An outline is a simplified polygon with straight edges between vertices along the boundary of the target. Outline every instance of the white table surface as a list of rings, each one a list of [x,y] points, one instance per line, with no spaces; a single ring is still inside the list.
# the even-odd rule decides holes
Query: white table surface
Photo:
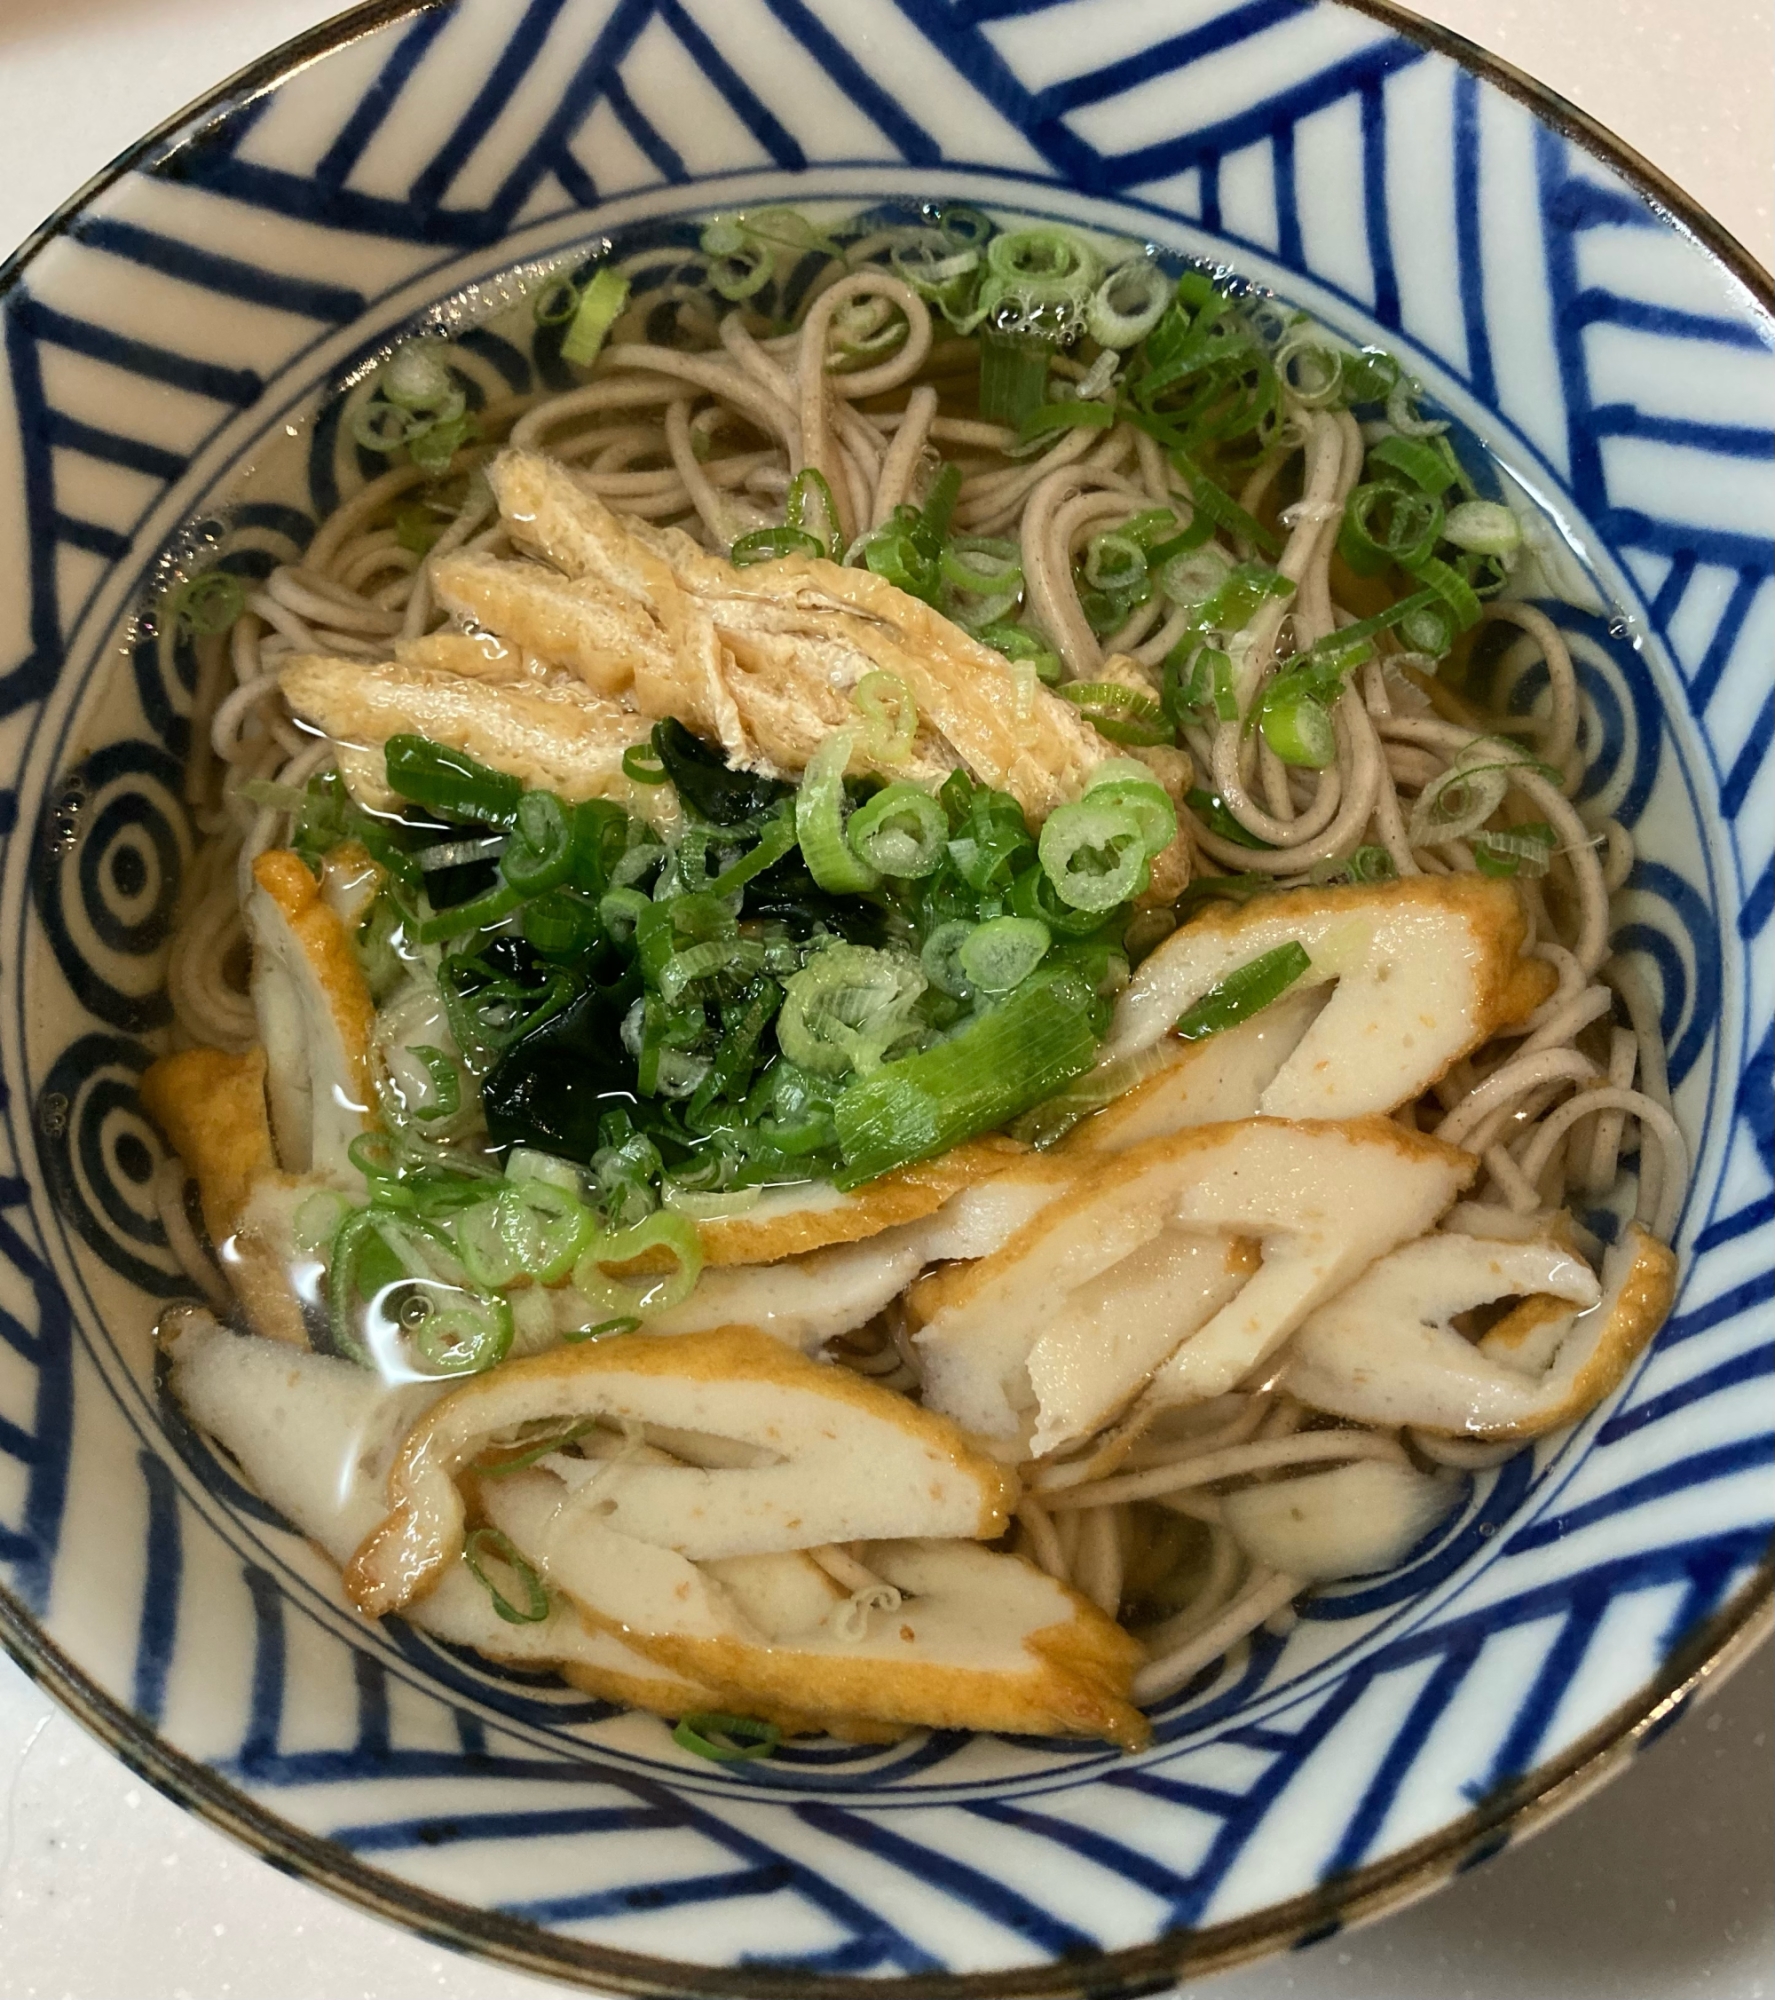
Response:
[[[1402,1914],[1310,1950],[1187,1988],[1197,2000],[1775,2000],[1775,1716],[1775,1657],[1767,1647],[1735,1679],[1658,1743],[1620,1780],[1539,1837]],[[537,2000],[557,1987],[439,1951],[276,1872],[138,1782],[0,1657],[0,2000],[420,2000]],[[1614,129],[1713,211],[1765,265],[1775,264],[1775,0],[1421,0],[1420,9],[1556,87]],[[333,0],[0,0],[0,251],[18,240],[125,145],[255,55],[337,11]]]

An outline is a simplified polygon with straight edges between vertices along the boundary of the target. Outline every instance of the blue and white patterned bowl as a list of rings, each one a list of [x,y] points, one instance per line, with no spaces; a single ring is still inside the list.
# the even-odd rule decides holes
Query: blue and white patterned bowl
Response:
[[[288,1868],[443,1941],[622,1992],[816,1996],[894,1974],[915,1994],[1127,1994],[1388,1908],[1545,1818],[1614,1768],[1754,1636],[1769,1607],[1775,780],[1775,326],[1769,280],[1717,229],[1561,102],[1403,14],[1283,0],[382,0],[278,54],[135,151],[0,272],[0,1057],[0,1640],[150,1779]],[[790,1747],[768,1765],[715,1771],[674,1750],[662,1726],[346,1613],[328,1568],[182,1424],[158,1385],[147,1329],[182,1284],[148,1193],[161,1146],[133,1091],[162,1025],[164,941],[193,838],[180,797],[193,663],[134,624],[173,543],[266,437],[434,303],[624,222],[758,201],[941,194],[1102,223],[1235,266],[1355,338],[1387,344],[1597,552],[1598,614],[1562,613],[1580,655],[1597,792],[1641,841],[1619,933],[1660,992],[1679,1109],[1697,1156],[1677,1311],[1628,1384],[1578,1431],[1475,1481],[1463,1509],[1400,1573],[1321,1592],[1291,1635],[1167,1704],[1147,1753],[940,1734],[884,1749]],[[332,499],[331,443],[311,455],[306,503],[257,510],[265,547],[301,543]],[[486,361],[523,387],[531,357],[493,342]]]

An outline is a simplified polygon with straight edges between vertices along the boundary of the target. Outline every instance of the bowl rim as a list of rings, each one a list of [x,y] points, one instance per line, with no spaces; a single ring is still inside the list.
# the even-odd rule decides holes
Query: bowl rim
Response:
[[[292,1824],[166,1741],[86,1673],[0,1583],[0,1646],[31,1680],[141,1778],[181,1808],[240,1842],[275,1867],[426,1940],[534,1974],[640,2000],[853,2000],[884,1992],[912,2000],[1109,2000],[1154,1992],[1388,1915],[1545,1826],[1589,1797],[1696,1703],[1709,1697],[1775,1630],[1774,1548],[1737,1593],[1666,1659],[1658,1673],[1558,1757],[1547,1760],[1426,1838],[1303,1895],[1230,1921],[1079,1959],[969,1974],[868,1977],[706,1967],[594,1944],[421,1889]],[[1775,278],[1731,232],[1653,163],[1562,94],[1457,32],[1389,0],[1325,0],[1372,19],[1498,88],[1615,173],[1734,276],[1764,313],[1775,320]],[[89,205],[182,133],[231,115],[317,61],[399,22],[456,7],[461,0],[360,0],[237,70],[125,149],[60,205],[0,265],[0,302]]]

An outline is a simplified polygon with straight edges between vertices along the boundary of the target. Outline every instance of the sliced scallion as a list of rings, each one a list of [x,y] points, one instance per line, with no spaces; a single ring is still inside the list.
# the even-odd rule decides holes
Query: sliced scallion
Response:
[[[826,945],[785,982],[783,1002],[776,1023],[779,1046],[793,1064],[818,1076],[837,1077],[852,1072],[865,1075],[879,1067],[889,1049],[904,1036],[927,979],[917,962],[905,953],[835,941]]]
[[[1301,691],[1263,700],[1259,710],[1259,727],[1266,743],[1283,764],[1299,768],[1323,769],[1337,760],[1337,738],[1331,714],[1322,702]]]
[[[783,1733],[777,1724],[753,1718],[714,1712],[702,1712],[683,1716],[672,1730],[673,1741],[685,1750],[716,1763],[741,1763],[769,1758],[781,1743]]]
[[[478,1582],[488,1591],[495,1612],[503,1621],[514,1624],[544,1623],[550,1615],[549,1594],[539,1574],[503,1532],[486,1526],[471,1533],[464,1544],[463,1560]],[[522,1593],[522,1601],[515,1603],[487,1571],[488,1563],[495,1563],[515,1580]]]
[[[845,835],[854,853],[870,868],[885,878],[918,879],[933,873],[943,860],[948,836],[947,818],[938,802],[918,785],[903,781],[887,787],[860,807],[850,818]]]
[[[830,892],[854,894],[879,887],[880,876],[853,851],[845,837],[847,808],[844,779],[855,739],[848,729],[829,736],[809,760],[795,798],[795,825],[803,857],[817,885]]]
[[[1148,872],[1148,852],[1141,812],[1131,805],[1089,797],[1057,809],[1044,824],[1037,846],[1042,866],[1060,899],[1075,909],[1103,912],[1139,893]]]
[[[571,1278],[576,1291],[608,1316],[643,1318],[681,1304],[694,1288],[702,1267],[702,1250],[696,1228],[688,1218],[661,1209],[625,1229],[598,1235],[576,1261]],[[629,1280],[613,1277],[603,1266],[625,1266],[661,1250],[671,1257],[674,1268],[668,1273],[649,1272]]]
[[[1177,1021],[1174,1032],[1181,1040],[1196,1041],[1237,1026],[1262,1011],[1311,969],[1311,956],[1297,940],[1291,940],[1231,972],[1202,995]]]
[[[385,771],[388,787],[400,796],[449,817],[510,829],[515,823],[524,788],[520,780],[504,772],[495,771],[462,753],[417,735],[398,734],[389,738],[384,748]]]
[[[1098,1002],[1081,979],[1067,970],[1051,975],[1043,970],[995,1008],[935,1047],[886,1065],[840,1092],[832,1112],[845,1160],[838,1184],[851,1187],[908,1163],[938,1154],[981,1132],[996,1129],[1033,1104],[1051,1095],[1092,1063],[1098,1042],[1093,1023]]]
[[[879,763],[902,763],[910,755],[918,728],[918,714],[912,690],[900,676],[876,669],[861,677],[852,698],[864,721],[864,744],[869,756]]]
[[[561,1337],[567,1344],[575,1344],[639,1331],[642,1320],[632,1313],[607,1318],[582,1327],[565,1330]]]
[[[572,365],[588,367],[595,361],[612,327],[626,305],[630,289],[629,278],[612,268],[604,267],[596,271],[580,292],[572,319],[561,345],[561,358]]]
[[[956,965],[968,982],[981,993],[996,996],[1015,990],[1034,971],[1048,952],[1052,939],[1048,926],[1036,919],[1012,915],[992,919],[972,929],[956,952]]]
[[[432,1101],[412,1114],[422,1121],[439,1121],[456,1115],[461,1105],[460,1073],[456,1062],[443,1050],[434,1045],[415,1044],[408,1050],[424,1067],[431,1084]]]

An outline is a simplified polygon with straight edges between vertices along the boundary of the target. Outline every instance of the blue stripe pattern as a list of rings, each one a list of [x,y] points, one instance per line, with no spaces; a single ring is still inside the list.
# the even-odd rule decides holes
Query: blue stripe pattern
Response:
[[[1212,1949],[1217,1926],[1301,1897],[1294,1942],[1334,1932],[1340,1895],[1426,1830],[1412,1815],[1424,1795],[1472,1805],[1445,1865],[1495,1851],[1538,1775],[1665,1689],[1768,1576],[1775,1305],[1775,799],[1771,798],[1775,376],[1769,314],[1632,187],[1491,84],[1362,13],[1294,0],[894,0],[859,20],[849,0],[463,0],[419,7],[354,43],[348,70],[314,63],[174,134],[84,206],[40,257],[0,278],[0,461],[21,467],[0,508],[25,556],[16,623],[0,622],[0,839],[54,997],[55,1046],[22,1025],[22,937],[0,948],[11,1028],[0,1127],[0,1600],[58,1626],[56,1583],[101,1570],[138,1592],[129,1644],[81,1669],[260,1812],[425,1891],[474,1879],[482,1906],[451,1937],[516,1941],[589,1978],[601,1947],[699,1962],[737,1996],[765,1971],[908,1977],[1068,1964],[1105,1995],[1164,1983],[1172,1960],[1097,1964],[1098,1951]],[[316,1557],[156,1396],[133,1333],[184,1286],[137,1168],[157,1144],[132,1094],[166,1007],[154,968],[166,931],[107,905],[101,853],[62,861],[56,800],[17,794],[27,762],[160,857],[170,911],[192,835],[178,791],[197,657],[140,635],[96,735],[80,703],[127,635],[101,592],[113,573],[144,595],[178,521],[201,508],[250,433],[317,399],[411,311],[495,273],[514,229],[544,255],[600,233],[599,202],[719,203],[821,192],[829,168],[921,198],[1017,189],[1036,213],[1104,204],[1130,233],[1211,256],[1311,302],[1344,334],[1397,345],[1459,416],[1597,538],[1605,588],[1591,612],[1548,601],[1573,641],[1587,717],[1585,811],[1633,826],[1642,846],[1615,932],[1661,1009],[1680,1117],[1698,1144],[1679,1303],[1655,1348],[1589,1426],[1470,1480],[1455,1515],[1396,1571],[1315,1592],[1289,1636],[1269,1635],[1162,1706],[1149,1753],[938,1732],[891,1746],[797,1743],[768,1764],[713,1770],[546,1674],[501,1671],[393,1621],[377,1632],[344,1615]],[[239,510],[229,563],[248,576],[296,555],[336,497],[336,408],[314,423],[308,494]],[[539,385],[529,353],[486,332],[467,337],[515,394]],[[99,1477],[116,1497],[101,1544],[69,1490]],[[1507,689],[1517,713],[1545,694],[1534,671]]]

